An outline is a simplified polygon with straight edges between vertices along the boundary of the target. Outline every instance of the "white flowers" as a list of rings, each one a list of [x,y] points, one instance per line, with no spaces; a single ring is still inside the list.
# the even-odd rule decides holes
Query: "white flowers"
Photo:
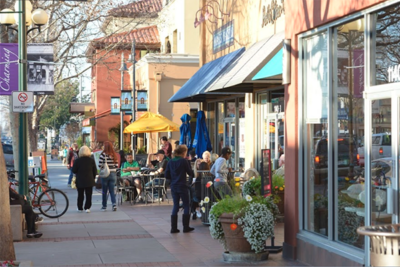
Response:
[[[209,197],[205,197],[204,199],[204,203],[209,203],[210,199]]]
[[[198,204],[201,206],[203,206],[203,200]]]
[[[206,210],[205,207],[202,207],[201,210],[204,214]]]
[[[252,197],[250,195],[246,195],[246,197],[245,197],[248,202],[252,201]]]

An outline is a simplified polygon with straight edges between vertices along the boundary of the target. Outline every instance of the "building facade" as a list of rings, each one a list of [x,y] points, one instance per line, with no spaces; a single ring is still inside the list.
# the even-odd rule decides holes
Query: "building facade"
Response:
[[[291,214],[295,214],[290,227],[285,225],[284,256],[294,258],[311,265],[323,265],[370,266],[370,241],[356,233],[357,227],[364,226],[399,223],[399,166],[398,162],[399,152],[399,67],[399,39],[397,28],[400,24],[400,1],[380,1],[376,0],[360,1],[311,1],[294,1],[285,6],[286,18],[285,39],[291,42],[291,83],[285,86],[285,123],[286,137],[285,142],[286,164],[291,163],[293,167],[285,169],[286,191],[285,201],[293,204],[285,206]]]

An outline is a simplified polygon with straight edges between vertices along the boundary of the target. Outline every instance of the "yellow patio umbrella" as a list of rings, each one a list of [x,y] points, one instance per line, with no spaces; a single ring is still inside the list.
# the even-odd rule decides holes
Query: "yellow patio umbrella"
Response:
[[[151,112],[146,112],[134,122],[129,125],[124,129],[124,133],[132,133],[134,134],[143,133],[168,132],[179,131],[179,125],[171,121],[163,116],[159,114],[155,114]]]

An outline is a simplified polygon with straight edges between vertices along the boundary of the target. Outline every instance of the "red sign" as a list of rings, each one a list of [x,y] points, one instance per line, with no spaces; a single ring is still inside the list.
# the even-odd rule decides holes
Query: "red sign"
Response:
[[[21,102],[26,102],[28,99],[28,97],[26,93],[22,93],[18,94],[18,100]]]

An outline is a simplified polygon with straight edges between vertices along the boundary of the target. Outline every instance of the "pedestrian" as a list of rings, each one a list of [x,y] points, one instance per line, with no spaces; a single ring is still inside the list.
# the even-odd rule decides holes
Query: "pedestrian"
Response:
[[[10,205],[21,205],[23,215],[24,213],[27,226],[27,237],[30,238],[34,237],[35,238],[40,238],[42,235],[42,233],[35,230],[35,222],[38,216],[33,211],[32,207],[27,201],[25,196],[19,194],[9,187],[9,191]],[[41,220],[43,220],[42,217]]]
[[[224,147],[221,152],[221,156],[216,160],[212,167],[210,171],[215,177],[214,182],[214,187],[219,194],[221,198],[224,198],[226,195],[233,196],[233,193],[231,188],[228,183],[228,173],[231,172],[231,168],[227,168],[227,160],[229,160],[231,156],[232,152],[230,148],[228,147]]]
[[[63,165],[66,165],[67,161],[68,150],[66,145],[62,151],[63,151]]]
[[[117,154],[114,149],[111,142],[105,140],[104,145],[104,149],[100,155],[99,160],[99,168],[102,169],[104,168],[105,164],[107,164],[110,171],[110,175],[105,178],[101,178],[102,186],[102,206],[101,210],[106,212],[108,195],[109,192],[111,198],[112,206],[113,211],[117,211],[115,194],[114,189],[117,177],[116,176],[116,172],[118,168],[118,158]]]
[[[162,144],[162,150],[164,150],[165,154],[166,157],[171,158],[172,156],[172,146],[170,142],[168,140],[166,136],[162,136],[160,140]]]
[[[165,172],[166,179],[170,180],[171,192],[173,200],[173,207],[171,217],[171,228],[170,233],[176,233],[180,232],[177,226],[177,222],[178,218],[177,214],[179,209],[180,200],[182,200],[184,211],[182,220],[183,228],[183,232],[186,233],[194,230],[194,228],[189,227],[190,217],[189,208],[189,197],[188,188],[186,184],[186,176],[188,175],[193,177],[194,175],[189,163],[185,158],[188,150],[186,145],[179,145],[174,152],[175,157],[168,162]]]
[[[86,146],[82,146],[79,151],[79,157],[74,163],[72,170],[76,175],[76,186],[78,193],[77,202],[77,206],[78,212],[83,212],[83,208],[89,214],[92,203],[92,198],[93,186],[95,186],[95,178],[97,174],[97,169],[96,164],[94,160],[91,156],[91,150]],[[82,205],[86,195],[85,206]]]
[[[67,167],[70,171],[70,174],[68,180],[68,187],[71,187],[71,184],[73,176],[72,168],[75,160],[77,160],[79,156],[78,155],[79,153],[78,146],[75,142],[70,148],[70,150],[67,157]]]

